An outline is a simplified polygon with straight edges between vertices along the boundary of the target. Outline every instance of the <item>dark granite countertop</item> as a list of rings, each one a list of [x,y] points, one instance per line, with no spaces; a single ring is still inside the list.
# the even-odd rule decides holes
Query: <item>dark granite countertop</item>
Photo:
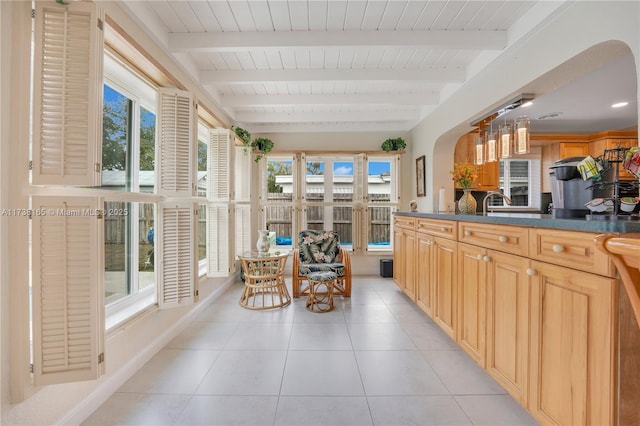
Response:
[[[395,212],[396,215],[448,220],[512,225],[536,228],[545,228],[591,232],[614,233],[640,233],[640,218],[636,216],[631,217],[627,216],[621,216],[621,218],[616,220],[604,219],[595,219],[591,220],[583,219],[562,219],[554,218],[549,214],[525,213],[507,213],[503,212],[497,213],[490,213],[486,216],[480,215],[463,215],[447,213],[431,213]]]

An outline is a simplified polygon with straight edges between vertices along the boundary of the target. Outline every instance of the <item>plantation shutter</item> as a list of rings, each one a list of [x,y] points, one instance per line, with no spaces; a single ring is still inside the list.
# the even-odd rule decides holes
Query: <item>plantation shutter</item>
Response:
[[[32,298],[33,320],[33,359],[35,384],[43,385],[97,379],[101,372],[99,357],[104,346],[104,292],[102,286],[103,269],[99,249],[102,245],[103,223],[95,213],[100,206],[98,198],[76,197],[67,200],[61,197],[33,197],[32,204],[34,214],[32,231],[33,291]]]
[[[251,239],[250,235],[251,215],[250,216],[251,206],[247,204],[239,204],[235,206],[235,254],[238,255],[251,251]]]
[[[161,232],[155,234],[156,246],[161,248],[159,253],[160,267],[159,272],[158,301],[161,308],[178,306],[195,302],[196,282],[196,267],[197,263],[195,259],[196,247],[196,237],[195,233],[196,225],[195,212],[198,206],[190,202],[180,202],[178,203],[161,203],[160,208],[160,214]]]
[[[232,261],[230,254],[234,252],[231,250],[229,234],[230,230],[230,209],[228,204],[222,204],[210,203],[207,207],[207,253],[208,277],[228,277],[231,270],[230,262]]]
[[[157,130],[158,174],[158,191],[162,195],[192,197],[195,193],[195,183],[196,161],[194,156],[197,151],[197,117],[195,106],[195,99],[191,93],[173,89],[161,88],[158,93]]]
[[[231,161],[231,144],[233,140],[231,136],[231,131],[227,129],[209,129],[208,157],[208,177],[207,198],[211,201],[228,201],[232,198],[231,189],[230,163]],[[246,173],[246,170],[238,170],[238,173]]]
[[[234,194],[234,200],[237,201],[249,202],[251,194],[252,160],[250,153],[244,153],[244,148],[240,147],[234,147],[234,162],[235,166],[234,170],[239,172],[234,174],[234,185],[235,189]]]
[[[95,186],[100,184],[100,163],[102,139],[102,102],[103,86],[102,82],[103,42],[103,11],[94,3],[78,3],[63,5],[51,2],[36,2],[34,37],[33,184]]]
[[[364,154],[357,154],[354,159],[354,202],[356,203],[368,201],[368,183],[367,156]]]
[[[366,252],[368,235],[367,204],[369,199],[368,188],[368,163],[366,154],[356,154],[354,160],[354,197],[353,220],[353,240],[352,249],[355,254],[362,254]]]

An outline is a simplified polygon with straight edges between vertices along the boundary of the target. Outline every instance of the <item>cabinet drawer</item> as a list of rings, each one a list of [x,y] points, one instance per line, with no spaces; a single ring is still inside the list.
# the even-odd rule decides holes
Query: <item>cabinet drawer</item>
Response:
[[[457,222],[453,221],[439,220],[420,218],[417,221],[416,229],[420,232],[429,233],[427,234],[438,236],[449,239],[455,240],[457,236]]]
[[[527,229],[522,227],[486,224],[481,224],[469,222],[459,222],[459,230],[458,228],[459,241],[516,255],[524,256],[528,256],[528,236]]]
[[[596,234],[578,232],[541,229],[529,229],[529,244],[530,258],[587,272],[613,277],[615,273],[614,267],[606,254],[597,249],[594,239]]]
[[[399,227],[413,229],[415,229],[416,218],[415,217],[405,216],[394,216],[394,226]]]

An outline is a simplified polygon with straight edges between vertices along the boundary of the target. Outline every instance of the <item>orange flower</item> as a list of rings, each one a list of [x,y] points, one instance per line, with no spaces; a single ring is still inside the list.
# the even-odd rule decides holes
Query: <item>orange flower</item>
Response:
[[[477,170],[475,166],[469,163],[454,163],[454,170],[448,172],[452,175],[452,179],[455,183],[457,187],[464,188],[470,188],[474,180],[478,177]]]

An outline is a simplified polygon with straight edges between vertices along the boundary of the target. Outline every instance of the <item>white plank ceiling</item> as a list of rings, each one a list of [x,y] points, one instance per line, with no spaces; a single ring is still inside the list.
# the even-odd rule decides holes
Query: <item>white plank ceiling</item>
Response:
[[[314,0],[210,1],[198,0],[174,1],[121,1],[121,5],[154,37],[219,104],[235,124],[252,132],[382,130],[405,131],[412,128],[441,102],[470,78],[474,63],[483,54],[498,54],[514,41],[514,27],[531,18],[539,1],[416,1],[384,0],[354,1]]]

